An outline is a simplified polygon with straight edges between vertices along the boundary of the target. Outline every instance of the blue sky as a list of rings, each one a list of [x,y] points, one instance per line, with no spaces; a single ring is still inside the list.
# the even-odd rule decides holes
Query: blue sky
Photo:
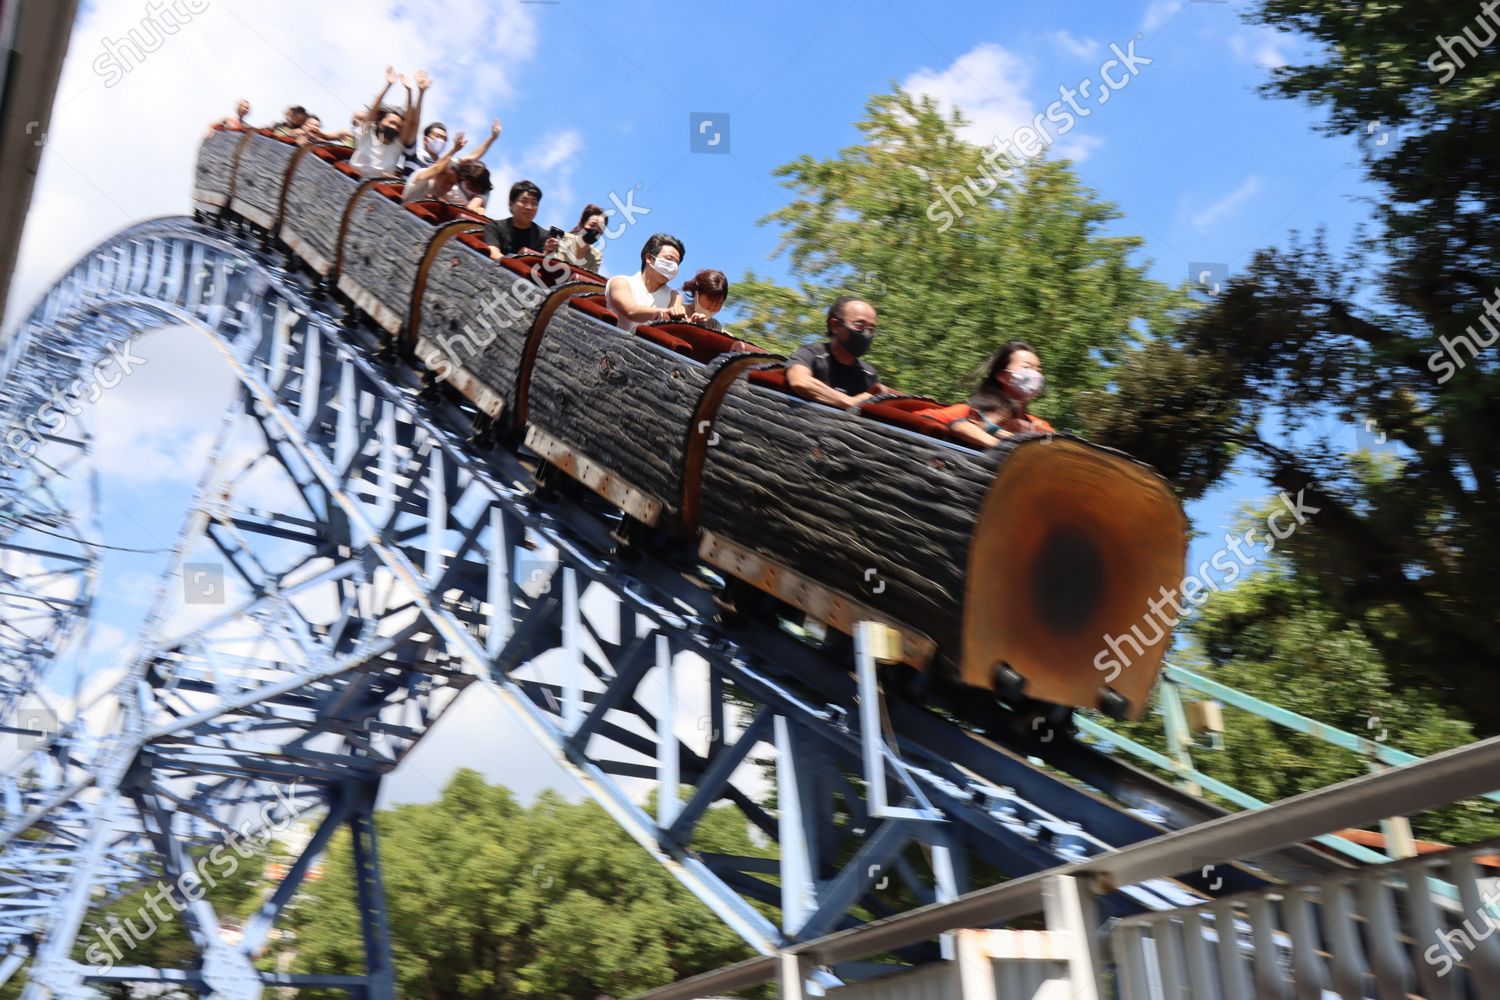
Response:
[[[1194,0],[980,4],[933,0],[923,4],[766,1],[752,5],[581,1],[478,3],[435,16],[431,7],[385,0],[308,4],[295,0],[217,0],[112,88],[105,85],[95,61],[145,17],[145,4],[84,4],[65,72],[11,309],[29,305],[51,277],[109,233],[148,216],[186,213],[192,161],[203,126],[249,96],[256,121],[269,121],[288,103],[304,103],[332,126],[374,95],[387,61],[408,72],[426,66],[437,80],[428,115],[478,136],[499,116],[505,131],[489,159],[499,189],[526,175],[544,187],[541,223],[571,227],[585,201],[609,205],[611,192],[651,210],[638,229],[606,251],[606,272],[631,271],[644,233],[671,230],[687,243],[686,267],[785,274],[784,264],[767,262],[780,234],[756,221],[790,200],[770,172],[801,154],[827,157],[860,138],[853,125],[869,97],[901,83],[966,112],[976,141],[1008,135],[1081,79],[1096,79],[1114,44],[1151,61],[1050,151],[1073,157],[1082,180],[1125,213],[1114,231],[1141,235],[1151,275],[1176,285],[1200,262],[1240,269],[1255,249],[1325,226],[1337,251],[1369,212],[1353,143],[1317,134],[1318,111],[1255,93],[1273,67],[1299,58],[1299,42],[1243,23],[1244,4]],[[169,547],[229,383],[216,357],[175,333],[146,346],[153,361],[102,405],[107,532],[112,544],[150,549]],[[130,634],[162,556],[112,556],[96,666]],[[1194,546],[1194,562],[1216,550],[1240,503],[1267,495],[1264,483],[1246,469],[1189,512],[1209,538]],[[488,751],[486,773],[526,792],[558,780],[530,751],[509,745]],[[465,756],[457,735],[450,746],[438,733],[402,797],[419,797]],[[692,151],[694,114],[710,116],[728,154]]]

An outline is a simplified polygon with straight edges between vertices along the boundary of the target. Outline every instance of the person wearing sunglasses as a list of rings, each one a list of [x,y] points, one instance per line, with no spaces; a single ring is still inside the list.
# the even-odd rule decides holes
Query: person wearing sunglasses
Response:
[[[805,345],[793,353],[787,363],[787,382],[792,391],[805,399],[840,408],[857,407],[872,397],[891,391],[881,383],[874,367],[861,359],[870,348],[877,330],[877,314],[872,304],[851,296],[841,296],[835,300],[828,312],[827,327],[829,338],[826,342]]]

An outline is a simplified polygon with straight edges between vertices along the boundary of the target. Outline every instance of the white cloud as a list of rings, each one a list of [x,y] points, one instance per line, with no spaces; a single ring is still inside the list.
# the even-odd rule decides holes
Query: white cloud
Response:
[[[226,405],[234,378],[218,351],[198,331],[176,328],[137,339],[130,350],[146,361],[115,388],[103,394],[89,420],[96,439],[95,455],[98,468],[109,486],[195,485]]]
[[[82,4],[61,79],[28,226],[21,249],[7,323],[22,315],[58,274],[96,243],[122,228],[148,217],[186,214],[195,155],[207,124],[230,113],[238,97],[252,100],[251,121],[270,123],[290,104],[303,104],[331,123],[346,123],[351,113],[374,97],[388,61],[409,72],[424,66],[436,79],[423,118],[445,118],[451,126],[480,134],[528,73],[539,42],[535,8],[518,0],[494,0],[456,17],[432,17],[429,11],[403,0],[216,0],[205,11],[163,37],[153,25],[143,33],[144,3]],[[133,27],[139,39],[161,43],[138,64],[127,41]],[[131,65],[125,76],[110,70],[110,55]]]
[[[1066,30],[1059,30],[1051,33],[1049,37],[1058,48],[1078,58],[1085,58],[1093,55],[1099,51],[1101,43],[1091,38],[1079,39]]]
[[[1183,0],[1154,0],[1148,6],[1143,20],[1142,31],[1149,34],[1155,31],[1170,21],[1183,8]]]
[[[1057,95],[1045,96],[1040,107],[1028,96],[1036,68],[1025,58],[994,43],[981,43],[942,70],[921,69],[907,77],[900,86],[915,96],[931,96],[945,116],[957,108],[969,123],[958,133],[962,139],[983,146],[1014,141],[1018,129],[1034,127],[1040,111]],[[1040,140],[1043,145],[1056,142],[1055,154],[1080,162],[1105,143],[1102,138],[1073,134],[1059,135],[1044,120]],[[1035,139],[1027,138],[1024,142],[1015,141],[1009,150],[1038,145]]]
[[[1052,149],[1057,157],[1071,160],[1076,163],[1080,163],[1087,159],[1097,150],[1105,146],[1105,140],[1101,137],[1077,134],[1073,134],[1059,140]]]
[[[492,174],[498,178],[489,213],[495,217],[507,214],[504,202],[510,183],[503,178],[529,178],[537,181],[543,189],[549,217],[564,218],[581,206],[575,206],[571,181],[585,144],[583,137],[575,128],[547,133],[520,157],[502,156],[492,164]],[[568,217],[566,226],[571,227],[574,220]]]
[[[1194,227],[1204,229],[1232,215],[1250,199],[1261,190],[1261,181],[1258,175],[1251,175],[1232,192],[1195,213],[1191,220]]]
[[[1271,29],[1262,27],[1230,35],[1229,42],[1232,52],[1239,61],[1255,65],[1264,70],[1273,70],[1288,65],[1290,60],[1287,50],[1289,43],[1287,37]]]
[[[983,145],[992,144],[997,138],[1008,139],[1019,126],[1030,124],[1035,114],[1027,94],[1034,70],[1024,58],[994,43],[983,43],[961,56],[945,69],[938,71],[923,69],[909,76],[901,85],[910,93],[932,97],[945,115],[958,108],[970,122],[960,134],[966,140]]]

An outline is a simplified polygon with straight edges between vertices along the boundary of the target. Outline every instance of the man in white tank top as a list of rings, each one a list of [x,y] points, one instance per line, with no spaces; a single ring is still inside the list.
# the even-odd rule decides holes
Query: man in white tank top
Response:
[[[684,255],[683,243],[675,237],[667,234],[656,234],[648,239],[641,252],[641,270],[633,275],[612,277],[606,285],[607,306],[618,316],[617,325],[627,332],[632,332],[641,324],[685,319],[686,313],[679,295],[668,283],[676,275]]]

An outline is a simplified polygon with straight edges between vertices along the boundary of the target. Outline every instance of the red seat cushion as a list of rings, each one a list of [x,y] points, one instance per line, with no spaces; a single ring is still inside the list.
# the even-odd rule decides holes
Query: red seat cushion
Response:
[[[516,275],[531,280],[535,280],[531,267],[522,263],[521,259],[503,255],[498,262],[500,266],[512,272]],[[485,244],[487,254],[489,244]]]
[[[618,325],[618,316],[608,308],[603,295],[585,295],[575,296],[568,300],[570,307],[612,325]]]
[[[924,411],[947,409],[933,400],[912,395],[867,402],[859,408],[859,416],[945,440],[949,437],[946,424],[923,416]]]
[[[748,376],[749,381],[754,384],[759,385],[795,396],[788,382],[785,367],[751,371]]]
[[[657,327],[649,326],[639,326],[635,332],[635,336],[650,341],[676,353],[693,358],[693,346],[685,340]]]
[[[406,203],[406,207],[411,211],[436,224],[444,224],[456,221],[488,222],[487,218],[481,214],[469,211],[465,208],[445,201],[427,200]]]
[[[703,363],[707,363],[723,353],[747,353],[745,343],[725,334],[703,327],[687,323],[673,323],[651,324],[651,328],[662,331],[688,344],[693,358]]]
[[[476,232],[461,234],[457,239],[464,244],[487,256],[489,255],[489,246],[484,240],[481,234]]]
[[[693,347],[686,340],[659,326],[641,326],[636,329],[634,335],[672,351],[693,358]],[[618,316],[608,308],[605,297],[601,294],[591,293],[572,297],[569,301],[570,307],[609,324],[618,326]]]
[[[559,265],[567,267],[569,272],[566,279],[603,285],[606,281],[601,276],[570,264],[558,258],[547,259],[540,255],[530,254],[526,255],[518,255],[515,259],[525,264],[528,269],[535,266],[544,266],[544,273],[553,273]]]

